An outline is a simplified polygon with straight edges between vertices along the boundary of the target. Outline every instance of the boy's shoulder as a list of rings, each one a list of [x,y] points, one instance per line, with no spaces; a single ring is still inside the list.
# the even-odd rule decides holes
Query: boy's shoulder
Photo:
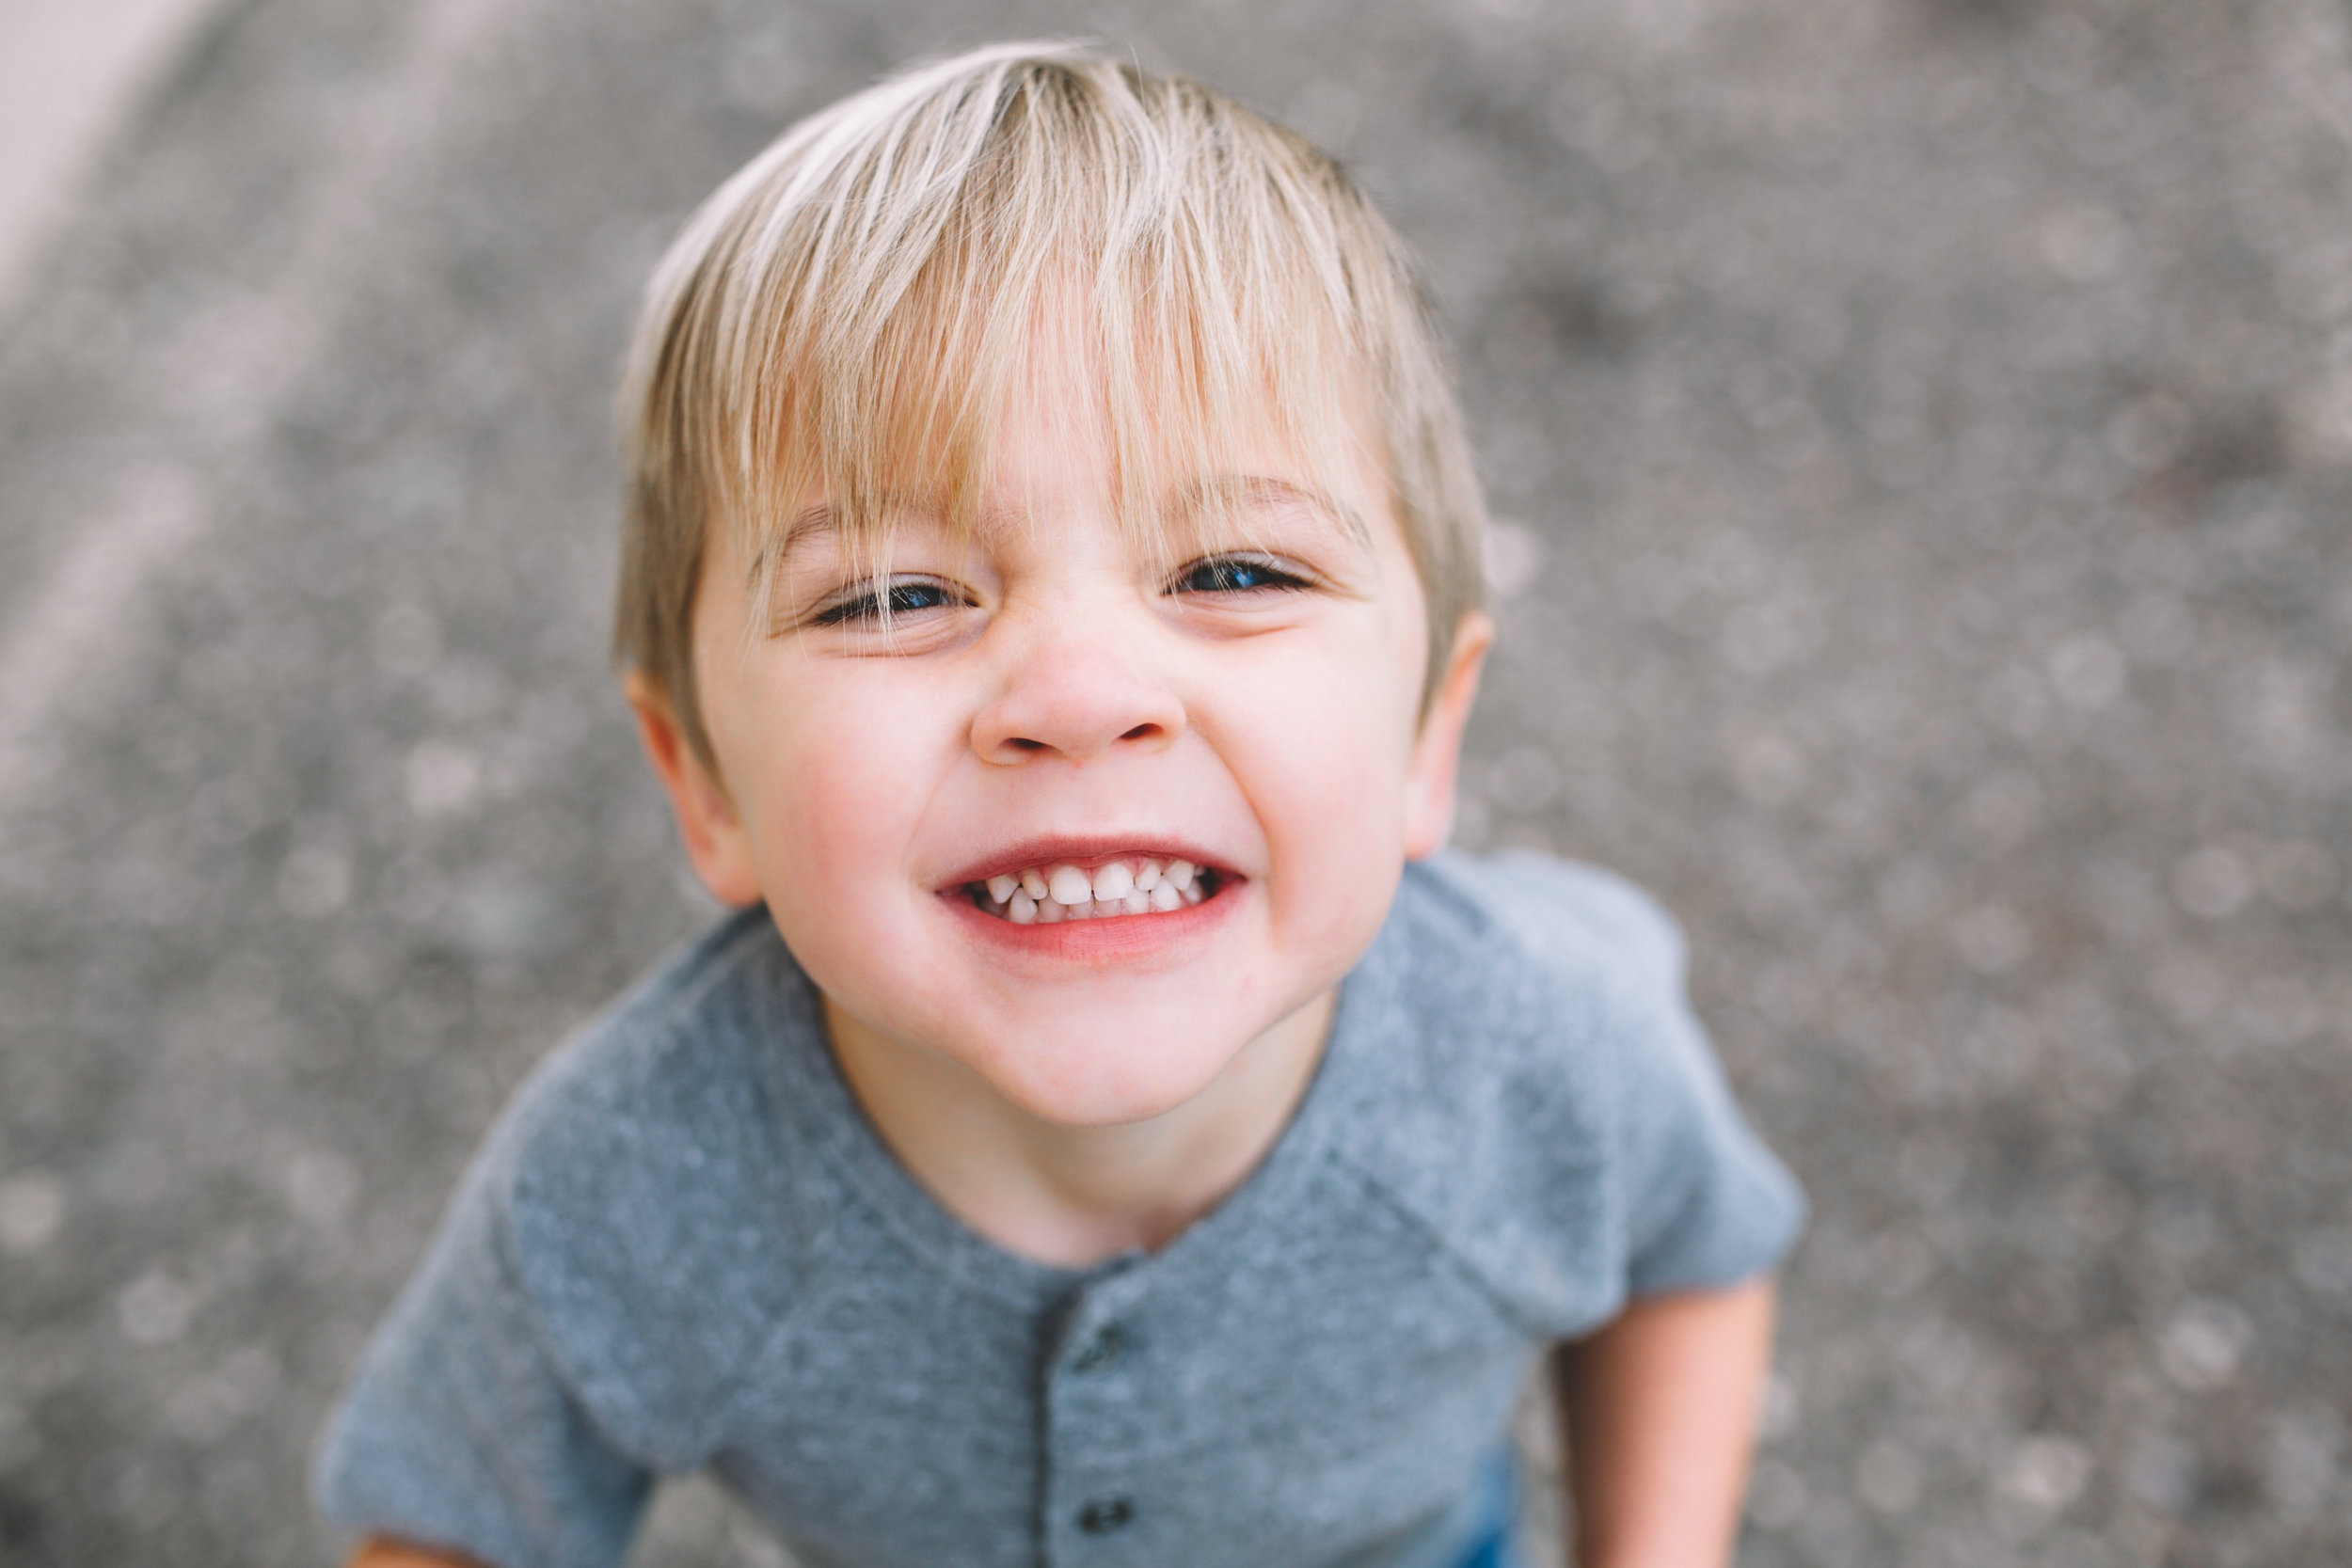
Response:
[[[1677,927],[1654,899],[1623,879],[1593,867],[1527,854],[1483,859],[1447,854],[1409,867],[1390,920],[1343,1001],[1356,1094],[1343,1144],[1367,1181],[1412,1214],[1517,1309],[1559,1333],[1607,1316],[1629,1292],[1740,1277],[1784,1247],[1802,1212],[1792,1186],[1743,1124],[1683,994],[1684,946]]]
[[[755,1044],[765,1030],[813,1025],[814,1016],[798,991],[799,974],[762,908],[733,911],[665,956],[544,1059],[517,1091],[494,1139],[519,1138],[528,1144],[563,1140],[570,1130],[600,1129],[602,1134],[642,1139],[669,1127],[679,1116],[705,1117],[720,1105],[736,1102],[743,1085],[734,1081],[755,1071]]]
[[[772,1139],[761,1056],[766,1044],[814,1026],[814,1009],[801,993],[798,973],[760,909],[732,914],[672,953],[540,1063],[510,1101],[484,1151],[514,1197],[544,1199],[578,1195],[537,1192],[534,1184],[627,1180],[637,1175],[670,1176],[758,1154]]]
[[[1391,1008],[1410,1019],[1411,1054],[1439,1071],[1462,1092],[1474,1092],[1479,1080],[1526,1071],[1596,1094],[1609,1089],[1616,1058],[1655,1049],[1657,1033],[1683,1015],[1684,945],[1678,927],[1652,897],[1625,879],[1594,866],[1525,853],[1487,858],[1446,854],[1408,866],[1389,923],[1364,966]]]
[[[1398,903],[1406,914],[1466,942],[1478,962],[1502,966],[1523,964],[1584,980],[1613,974],[1647,983],[1679,986],[1685,951],[1679,928],[1657,900],[1630,880],[1598,866],[1525,851],[1515,851],[1488,857],[1446,853],[1408,865]]]
[[[512,1099],[480,1155],[474,1180],[485,1183],[508,1271],[543,1323],[543,1340],[589,1403],[653,1447],[691,1449],[708,1413],[724,1407],[727,1383],[756,1350],[818,1263],[821,1227],[786,1101],[790,1059],[818,1027],[813,995],[761,908],[735,913],[669,957],[578,1035],[550,1053]],[[695,1323],[695,1354],[642,1333],[647,1321]]]

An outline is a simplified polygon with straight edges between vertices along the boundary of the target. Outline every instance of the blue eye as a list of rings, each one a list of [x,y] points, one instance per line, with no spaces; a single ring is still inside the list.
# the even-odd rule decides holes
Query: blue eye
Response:
[[[885,612],[894,616],[948,607],[958,601],[952,591],[938,583],[915,579],[892,583],[881,595],[869,589],[825,609],[813,617],[818,624],[830,626],[880,620]]]
[[[1263,559],[1242,556],[1216,556],[1196,562],[1182,570],[1171,586],[1173,592],[1211,594],[1299,589],[1308,586],[1306,578],[1282,569]]]

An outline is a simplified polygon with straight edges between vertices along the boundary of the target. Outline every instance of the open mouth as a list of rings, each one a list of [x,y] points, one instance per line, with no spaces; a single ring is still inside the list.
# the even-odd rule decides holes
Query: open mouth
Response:
[[[1214,897],[1224,879],[1223,873],[1186,860],[1136,856],[1114,858],[1085,867],[1067,863],[1041,864],[963,884],[976,908],[1014,924],[1051,924],[1063,921],[1170,913]]]

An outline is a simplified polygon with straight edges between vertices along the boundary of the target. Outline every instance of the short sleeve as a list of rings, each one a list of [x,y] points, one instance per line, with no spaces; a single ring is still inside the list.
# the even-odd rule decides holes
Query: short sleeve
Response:
[[[328,1524],[357,1535],[379,1534],[457,1551],[498,1568],[612,1568],[628,1550],[651,1484],[651,1474],[611,1442],[569,1389],[508,1258],[494,1160],[485,1159],[469,1175],[424,1263],[379,1328],[321,1441],[313,1474],[319,1507]]]
[[[1627,1229],[1627,1284],[1632,1297],[1729,1286],[1771,1270],[1791,1247],[1804,1221],[1805,1203],[1795,1180],[1746,1123],[1683,993],[1679,942],[1668,927],[1671,947],[1625,1006],[1631,1016],[1623,1039],[1622,1158]]]
[[[1801,1188],[1744,1120],[1686,995],[1684,937],[1669,913],[1639,887],[1601,868],[1529,855],[1510,855],[1470,869],[1506,929],[1568,989],[1557,1012],[1588,1021],[1569,1035],[1577,1056],[1591,1058],[1610,1157],[1613,1271],[1629,1297],[1731,1286],[1773,1268],[1792,1246],[1805,1218]],[[1573,1002],[1576,995],[1591,998],[1590,1013]]]

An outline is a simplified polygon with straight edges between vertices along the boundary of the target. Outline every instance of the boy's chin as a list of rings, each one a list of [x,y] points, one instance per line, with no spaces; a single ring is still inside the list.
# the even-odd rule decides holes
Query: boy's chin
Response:
[[[1181,1108],[1209,1089],[1237,1054],[1240,1047],[1194,1037],[1182,1042],[1148,1037],[1077,1040],[1056,1046],[1035,1041],[1018,1054],[993,1053],[989,1059],[971,1064],[1000,1096],[1039,1121],[1072,1129],[1124,1125],[1151,1120]]]

